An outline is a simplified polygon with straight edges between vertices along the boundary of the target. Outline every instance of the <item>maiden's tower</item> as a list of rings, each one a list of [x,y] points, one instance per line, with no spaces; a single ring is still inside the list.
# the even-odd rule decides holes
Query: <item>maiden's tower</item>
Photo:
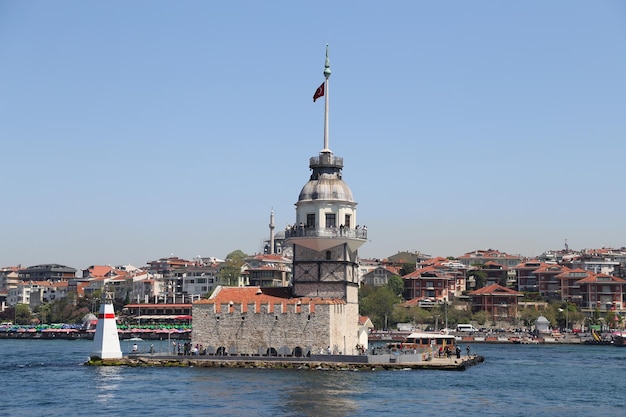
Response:
[[[359,337],[358,290],[358,249],[367,239],[367,229],[357,225],[356,205],[351,190],[342,177],[343,159],[334,155],[329,146],[329,80],[331,73],[327,46],[324,73],[325,81],[315,92],[314,101],[324,96],[324,145],[318,156],[310,158],[311,177],[301,190],[297,201],[295,223],[285,231],[285,244],[293,249],[292,286],[287,288],[234,287],[218,287],[209,299],[196,302],[193,306],[194,321],[192,343],[205,345],[208,351],[259,355],[283,354],[296,356],[329,351],[336,354],[356,354],[358,343],[363,344],[363,337]]]

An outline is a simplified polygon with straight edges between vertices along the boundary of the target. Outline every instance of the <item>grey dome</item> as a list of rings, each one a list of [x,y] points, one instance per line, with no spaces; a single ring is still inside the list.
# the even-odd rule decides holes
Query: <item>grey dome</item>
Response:
[[[354,202],[352,192],[347,184],[337,177],[337,175],[333,173],[325,173],[320,175],[318,179],[309,180],[302,189],[299,196],[298,201],[331,200]]]

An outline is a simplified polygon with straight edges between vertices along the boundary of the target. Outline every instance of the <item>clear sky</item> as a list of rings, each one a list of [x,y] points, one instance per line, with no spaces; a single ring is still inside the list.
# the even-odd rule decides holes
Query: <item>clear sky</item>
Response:
[[[161,257],[225,256],[236,248],[250,254],[262,251],[261,241],[269,237],[269,212],[273,209],[278,230],[295,221],[295,202],[310,173],[307,162],[323,148],[323,99],[313,103],[312,95],[323,80],[325,45],[330,45],[330,149],[344,160],[344,178],[358,202],[357,224],[367,225],[370,241],[360,249],[361,257],[386,257],[407,249],[437,256],[457,256],[472,250],[492,248],[529,257],[569,244],[571,249],[626,246],[625,186],[626,120],[626,3],[621,1],[306,1],[0,1],[0,189],[2,193],[0,266],[60,263],[81,269],[93,264],[143,264]]]

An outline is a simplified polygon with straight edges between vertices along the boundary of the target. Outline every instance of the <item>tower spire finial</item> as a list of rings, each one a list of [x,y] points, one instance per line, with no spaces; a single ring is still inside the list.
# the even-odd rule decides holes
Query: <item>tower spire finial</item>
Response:
[[[324,147],[322,151],[324,153],[332,153],[329,148],[329,125],[328,121],[329,117],[329,78],[331,74],[330,66],[329,53],[329,47],[326,43],[326,53],[324,74],[325,80],[324,86],[325,94],[324,93],[325,101],[324,126]]]
[[[330,77],[331,73],[330,67],[329,52],[329,47],[327,43],[326,46],[326,55],[325,64],[324,75],[327,80]]]

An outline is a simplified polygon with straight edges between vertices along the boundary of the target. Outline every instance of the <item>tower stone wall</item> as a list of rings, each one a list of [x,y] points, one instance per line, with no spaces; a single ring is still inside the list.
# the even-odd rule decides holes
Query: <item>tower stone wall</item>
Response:
[[[231,354],[256,355],[279,354],[298,356],[305,356],[308,352],[315,353],[326,352],[329,346],[334,353],[355,354],[358,334],[352,331],[346,324],[358,319],[358,304],[347,304],[344,300],[338,299],[309,298],[269,299],[256,293],[262,290],[254,287],[245,288],[220,288],[218,296],[211,300],[204,300],[193,304],[193,312],[194,322],[192,334],[192,343],[201,345],[210,352],[225,352]],[[258,302],[249,299],[260,295],[262,299]],[[249,301],[235,301],[231,304],[229,299]]]

